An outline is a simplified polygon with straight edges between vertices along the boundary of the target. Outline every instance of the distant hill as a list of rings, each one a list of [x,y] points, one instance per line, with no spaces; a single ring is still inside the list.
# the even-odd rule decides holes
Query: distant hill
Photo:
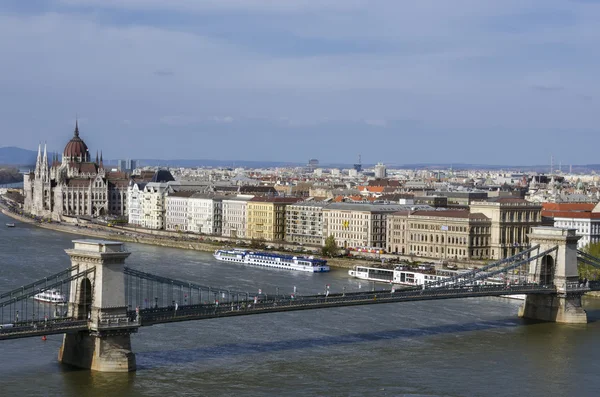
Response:
[[[0,166],[0,185],[11,184],[23,182],[23,174],[21,174],[17,168],[11,167],[4,167]]]
[[[175,167],[208,167],[231,168],[245,167],[250,168],[264,168],[287,167],[296,167],[306,165],[302,163],[288,162],[258,161],[245,161],[223,160],[197,159],[199,160],[180,159],[170,160],[148,159],[139,159],[137,163],[141,166],[152,166]],[[116,164],[116,161],[111,161],[111,164]]]
[[[37,150],[29,150],[16,147],[0,147],[0,165],[7,165],[21,167],[27,167],[34,168],[36,163],[37,155]],[[48,152],[47,155],[50,160],[53,156],[53,152]]]
[[[138,159],[139,166],[186,167],[206,167],[235,168],[239,167],[254,168],[297,167],[306,165],[305,163],[291,162],[223,160],[199,159],[192,160],[188,159],[173,159],[169,160],[153,159]],[[441,169],[468,170],[474,169],[483,170],[507,170],[529,172],[548,172],[548,165],[535,165],[523,166],[471,164],[461,163],[415,163],[413,164],[385,164],[390,169]],[[7,165],[34,168],[38,151],[24,149],[16,147],[0,147],[0,165]],[[581,172],[600,171],[600,164],[591,164],[587,165],[572,165],[573,172]],[[332,163],[324,163],[319,166],[325,168],[352,168],[352,164]],[[117,166],[117,160],[105,160],[105,165]],[[363,168],[370,168],[375,164],[363,164]],[[563,171],[568,172],[568,167],[563,165]],[[52,153],[48,152],[48,158],[52,158]]]
[[[28,150],[15,147],[0,147],[0,165],[27,166],[31,165],[35,165],[36,160],[37,156],[37,151]]]

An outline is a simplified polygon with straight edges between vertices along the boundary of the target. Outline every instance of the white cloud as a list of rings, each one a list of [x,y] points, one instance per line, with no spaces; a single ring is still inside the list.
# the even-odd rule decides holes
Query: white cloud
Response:
[[[551,128],[555,126],[595,128],[596,118],[583,98],[592,96],[599,84],[597,73],[600,63],[598,51],[600,8],[594,5],[553,0],[507,0],[496,2],[473,0],[368,1],[228,0],[60,0],[63,12],[31,14],[5,13],[0,16],[0,84],[7,95],[0,96],[0,106],[7,116],[0,119],[0,128],[11,129],[20,123],[23,113],[36,112],[40,120],[64,119],[79,111],[89,114],[90,126],[103,120],[113,120],[116,125],[143,129],[194,126],[202,123],[214,128],[256,120],[270,121],[278,128],[312,128],[324,125],[394,126],[394,120],[421,120],[429,128],[485,131],[489,128]],[[165,10],[203,17],[218,13],[218,26],[199,26],[200,22],[182,26],[160,17]],[[132,10],[158,11],[153,18],[138,19]],[[32,128],[30,135],[47,133],[45,123],[42,128]],[[136,120],[133,127],[122,120]],[[118,19],[110,15],[121,12]]]
[[[385,127],[387,126],[387,122],[386,120],[376,119],[366,119],[368,120],[364,120],[364,123],[371,126],[381,127]]]
[[[171,0],[167,1],[161,0],[56,0],[62,4],[72,6],[92,6],[106,8],[144,10],[152,9],[167,10],[175,10],[185,12],[228,12],[235,11],[281,13],[290,13],[322,11],[340,11],[364,8],[370,3],[366,0],[321,0],[317,1],[311,0]]]

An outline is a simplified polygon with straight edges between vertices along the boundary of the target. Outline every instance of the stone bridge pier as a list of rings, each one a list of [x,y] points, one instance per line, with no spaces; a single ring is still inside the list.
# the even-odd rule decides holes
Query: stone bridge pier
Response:
[[[560,323],[583,324],[587,323],[587,315],[582,306],[582,296],[586,289],[579,287],[579,279],[577,265],[577,242],[580,237],[576,235],[576,230],[572,229],[548,227],[534,227],[529,235],[529,240],[532,246],[540,244],[539,253],[555,247],[557,248],[547,255],[530,262],[528,273],[528,281],[555,285],[557,293],[548,295],[542,294],[528,294],[524,303],[519,310],[519,316],[526,318]]]
[[[122,243],[109,241],[87,240],[74,240],[74,248],[66,250],[71,259],[73,266],[80,265],[75,274],[91,269],[95,269],[85,277],[76,278],[71,282],[68,306],[68,316],[83,320],[88,319],[88,331],[65,334],[58,358],[62,363],[82,368],[105,372],[122,372],[135,371],[136,367],[135,355],[131,350],[130,334],[137,331],[139,325],[128,318],[126,305],[124,263],[130,253],[125,251]]]

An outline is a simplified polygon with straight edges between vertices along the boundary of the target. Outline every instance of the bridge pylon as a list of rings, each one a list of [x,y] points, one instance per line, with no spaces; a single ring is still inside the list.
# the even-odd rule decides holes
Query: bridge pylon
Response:
[[[139,324],[128,317],[126,304],[124,264],[130,252],[125,251],[122,243],[109,241],[85,239],[83,240],[73,240],[74,248],[65,250],[70,257],[73,266],[79,265],[78,273],[92,268],[95,270],[82,279],[75,279],[71,283],[67,314],[75,319],[88,319],[88,330],[65,334],[59,353],[59,361],[72,366],[104,372],[122,372],[135,371],[136,367],[135,355],[131,350],[130,334],[137,331]]]
[[[528,294],[524,303],[519,310],[519,316],[527,318],[560,323],[583,324],[587,323],[587,315],[582,306],[582,296],[588,289],[579,285],[579,278],[577,266],[577,242],[580,237],[576,235],[576,229],[548,227],[534,227],[528,236],[532,246],[539,245],[539,253],[554,248],[553,252],[530,262],[528,273],[528,281],[548,285],[554,284],[557,294],[546,295],[540,294]]]

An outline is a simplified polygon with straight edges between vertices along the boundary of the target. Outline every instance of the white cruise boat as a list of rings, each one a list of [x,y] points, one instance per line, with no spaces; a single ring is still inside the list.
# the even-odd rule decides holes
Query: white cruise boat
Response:
[[[391,269],[385,269],[362,266],[355,266],[348,272],[350,276],[361,279],[372,281],[391,283],[412,286],[417,286],[438,281],[448,278],[457,274],[457,272],[452,270],[436,271],[433,265],[424,264],[415,269],[401,266]]]
[[[65,295],[61,294],[60,291],[53,289],[49,289],[35,295],[33,299],[43,302],[58,304],[63,304],[67,302]]]
[[[362,266],[355,266],[348,272],[350,276],[360,279],[371,281],[381,282],[411,286],[418,286],[446,279],[469,271],[467,270],[436,270],[433,264],[422,264],[415,268],[411,268],[404,266],[399,266],[394,269],[385,269]],[[501,279],[493,277],[477,282],[486,285],[502,285],[506,283]],[[521,300],[525,299],[525,295],[500,295],[502,297]]]
[[[216,250],[213,255],[216,260],[227,262],[231,262],[262,267],[311,272],[328,272],[330,269],[326,261],[327,260],[315,258],[311,256],[296,256],[277,254],[262,252],[255,252],[237,249],[231,250]]]

